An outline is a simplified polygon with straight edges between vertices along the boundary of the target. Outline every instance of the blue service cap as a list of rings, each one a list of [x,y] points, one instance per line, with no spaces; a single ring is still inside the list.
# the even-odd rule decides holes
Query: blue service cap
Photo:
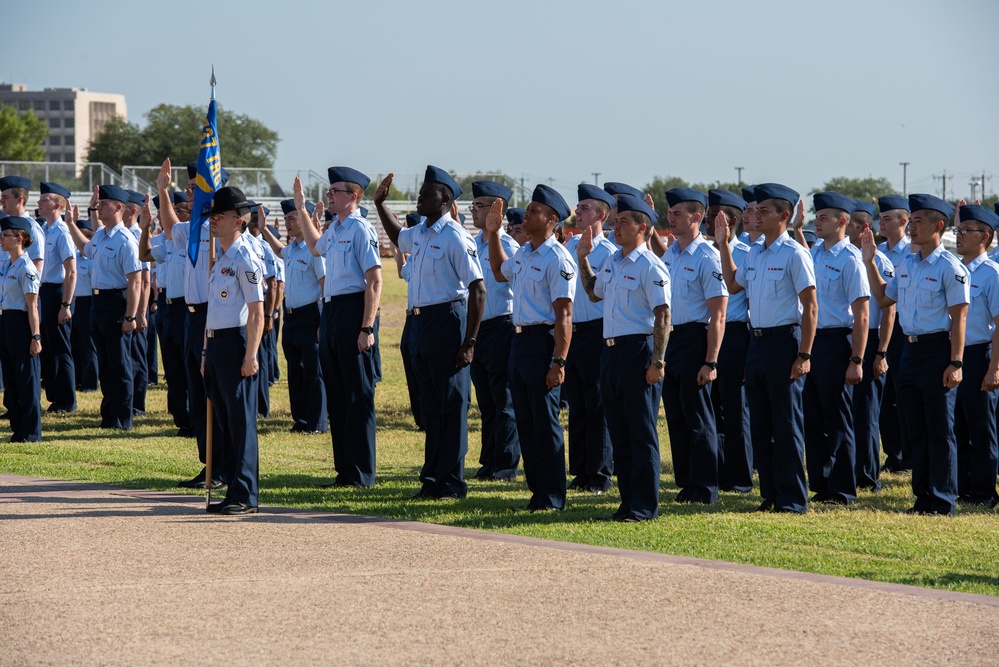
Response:
[[[76,225],[80,230],[85,229],[93,231],[93,227],[91,221],[86,218],[81,218],[76,221]]]
[[[473,198],[487,196],[498,197],[507,203],[512,195],[512,189],[502,184],[488,180],[472,181],[472,194]]]
[[[367,208],[359,205],[358,210],[359,212],[362,217],[367,218],[369,212]]]
[[[24,216],[8,216],[0,220],[0,230],[6,231],[9,230],[21,230],[29,233],[35,223],[29,218]],[[13,187],[22,187],[20,186],[10,186]]]
[[[462,193],[462,189],[448,172],[429,164],[426,169],[425,178],[425,183],[440,183],[447,186],[451,190],[453,195],[453,199],[458,199]]]
[[[747,204],[756,202],[755,189],[756,185],[750,185],[742,188],[742,196],[744,200]]]
[[[99,186],[99,199],[115,200],[124,203],[128,202],[130,197],[127,190],[116,185],[110,184]]]
[[[280,202],[281,209],[284,215],[288,215],[296,210],[295,202],[294,199],[285,199]]]
[[[364,174],[357,170],[349,167],[341,166],[328,167],[328,176],[330,184],[341,182],[355,183],[363,189],[367,188],[371,179]]]
[[[70,191],[66,188],[56,183],[50,182],[40,182],[40,194],[54,194],[59,195],[67,199],[69,199],[71,195]]]
[[[187,196],[183,191],[175,191],[170,194],[170,198],[173,204],[184,203],[190,202]],[[160,208],[160,199],[158,195],[153,197],[152,201],[155,207],[158,209]]]
[[[710,189],[708,195],[708,206],[732,206],[744,211],[746,207],[746,201],[740,195],[728,190],[720,189]]]
[[[963,205],[959,211],[959,218],[961,222],[974,221],[982,222],[988,225],[995,231],[999,226],[999,214],[982,205]]]
[[[955,209],[953,205],[935,196],[926,194],[914,194],[909,196],[909,207],[912,212],[923,210],[933,210],[941,213],[949,219],[953,216]]]
[[[683,202],[690,201],[699,203],[706,207],[708,202],[707,197],[704,193],[690,188],[680,187],[682,188],[674,188],[666,191],[665,194],[669,206],[671,207]]]
[[[592,199],[604,202],[612,209],[616,204],[613,196],[603,189],[591,184],[583,183],[577,186],[577,195],[579,203],[587,199]]]
[[[524,208],[508,208],[506,215],[507,220],[510,225],[523,225],[525,210]]]
[[[860,200],[854,200],[855,208],[855,212],[864,212],[869,214],[873,218],[877,218],[877,209],[873,203]]]
[[[654,210],[642,199],[631,195],[625,194],[619,196],[617,203],[618,212],[635,211],[643,213],[650,217],[653,226],[658,220],[658,216]]]
[[[880,197],[878,200],[879,211],[883,213],[891,210],[900,209],[908,211],[910,210],[908,197],[893,194]]]
[[[466,220],[466,216],[464,214],[460,213],[459,214],[459,222],[463,225],[464,225]]]
[[[604,191],[613,196],[617,196],[627,194],[634,196],[640,199],[644,198],[645,193],[638,189],[625,183],[617,182],[605,182]]]
[[[805,239],[806,243],[815,244],[817,240],[817,237],[815,231],[810,229],[803,229],[802,233]]]
[[[407,213],[405,220],[407,228],[417,227],[416,226],[424,222],[425,218],[417,213]]]
[[[782,199],[789,202],[792,206],[796,205],[800,198],[799,194],[791,188],[780,184],[772,183],[754,185],[754,192],[757,203],[761,203],[766,200],[771,199]]]
[[[189,180],[194,180],[197,175],[197,161],[187,163],[187,171]],[[229,172],[224,168],[220,168],[221,185],[225,187],[230,177]]]
[[[31,181],[27,178],[16,176],[8,176],[0,179],[0,191],[15,188],[22,188],[27,190],[30,189]]]
[[[146,200],[146,196],[141,193],[137,191],[131,190],[125,190],[128,194],[128,199],[127,203],[135,204],[141,207],[144,206]]]
[[[548,206],[555,211],[559,221],[565,220],[570,214],[570,209],[562,196],[554,189],[544,184],[538,184],[535,189],[532,195],[532,202],[543,204]]]
[[[262,213],[265,218],[269,216],[270,210],[269,208],[256,203],[251,201],[251,205],[250,209],[251,213],[260,213],[262,209]]]
[[[273,225],[267,225],[267,227],[277,240],[281,240],[281,234],[277,227]]]
[[[335,216],[334,215],[333,213],[328,210],[327,209],[324,213],[324,220],[328,222],[333,220]]]
[[[827,209],[836,209],[844,211],[850,216],[856,209],[856,204],[855,200],[840,193],[836,192],[821,192],[813,195],[813,204],[816,211]]]

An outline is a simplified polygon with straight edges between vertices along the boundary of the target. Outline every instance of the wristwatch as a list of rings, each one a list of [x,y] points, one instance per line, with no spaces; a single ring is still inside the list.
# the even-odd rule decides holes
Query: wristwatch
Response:
[[[712,370],[717,370],[717,362],[711,362],[705,361],[703,365],[711,369]]]
[[[657,359],[653,361],[653,365],[658,369],[663,369],[666,363],[662,360]]]
[[[475,337],[472,337],[467,340],[464,344],[469,348],[474,347],[477,341]]]
[[[374,332],[374,327],[372,326],[369,326],[365,327],[361,327],[360,331],[364,333],[371,334],[375,333]]]
[[[68,308],[72,307],[71,306],[71,303],[69,302],[61,302],[61,306]]]
[[[128,322],[133,322],[135,321],[135,317],[133,316],[127,316],[127,314],[124,318],[125,321]]]
[[[797,356],[799,358],[807,361],[811,359],[812,355],[809,353],[803,352],[799,352]]]
[[[554,358],[552,363],[556,364],[561,367],[564,368],[566,364],[566,359],[564,358]]]
[[[39,341],[41,340],[41,338],[40,334],[33,334],[31,337],[32,340]]]
[[[950,360],[949,365],[954,367],[956,369],[961,369],[963,366],[963,361],[961,360]]]
[[[850,359],[851,363],[859,365],[862,365],[863,361],[862,357],[858,356],[852,356]]]
[[[886,358],[887,352],[886,350],[879,350],[875,352],[875,355],[882,358]]]

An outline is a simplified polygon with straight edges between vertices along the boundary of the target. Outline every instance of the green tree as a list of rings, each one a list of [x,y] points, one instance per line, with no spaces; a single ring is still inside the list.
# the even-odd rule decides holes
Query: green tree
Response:
[[[114,116],[89,142],[86,161],[103,163],[114,170],[120,172],[122,165],[131,164],[146,164],[148,160],[144,135],[137,125],[129,123],[119,116]]]
[[[889,180],[883,177],[877,178],[872,177],[864,178],[836,177],[826,182],[822,187],[813,192],[835,191],[858,200],[869,202],[885,195],[895,193],[895,189]]]
[[[643,189],[645,193],[651,195],[654,203],[654,208],[659,216],[659,220],[656,226],[662,228],[668,225],[666,218],[666,213],[669,207],[665,194],[666,191],[678,187],[689,187],[688,182],[681,178],[672,176],[662,177],[656,176],[651,183],[646,184]]]
[[[147,124],[143,130],[149,156],[149,164],[157,164],[167,157],[171,157],[173,163],[180,165],[197,159],[202,129],[207,111],[207,107],[189,105],[183,106],[160,104],[145,114]],[[234,113],[220,107],[218,111],[217,126],[223,167],[272,168],[276,157],[279,135],[259,121],[247,115]]]
[[[499,171],[494,171],[486,172],[478,171],[473,174],[461,176],[454,172],[450,173],[464,192],[459,199],[464,200],[472,200],[472,185],[473,181],[486,180],[494,181],[515,190],[517,189],[518,183],[515,179]]]
[[[42,161],[46,157],[42,144],[49,132],[44,122],[40,119],[30,110],[23,116],[19,115],[13,106],[0,105],[0,160],[23,161]]]
[[[364,193],[365,199],[373,199],[375,191],[387,174],[378,174],[372,178]],[[409,199],[406,193],[397,188],[394,179],[388,194],[387,199],[396,201]]]

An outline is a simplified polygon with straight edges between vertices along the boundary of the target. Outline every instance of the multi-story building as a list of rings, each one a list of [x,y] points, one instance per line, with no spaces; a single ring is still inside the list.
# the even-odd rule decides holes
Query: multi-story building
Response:
[[[85,89],[71,88],[46,88],[40,91],[29,91],[24,84],[10,84],[0,82],[0,104],[12,105],[20,114],[30,110],[47,124],[50,133],[43,145],[46,154],[45,161],[54,162],[84,162],[91,138],[116,114],[127,120],[127,109],[124,95],[92,92]]]

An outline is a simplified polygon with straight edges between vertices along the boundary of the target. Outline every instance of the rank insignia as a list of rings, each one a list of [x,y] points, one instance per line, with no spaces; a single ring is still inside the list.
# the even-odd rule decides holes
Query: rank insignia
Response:
[[[370,245],[374,248],[378,248],[378,244],[377,240],[371,239],[369,241]]]
[[[472,249],[466,249],[467,253],[473,258],[477,257],[477,255],[476,250]]]
[[[227,299],[228,297],[228,293],[226,290],[222,290],[220,293],[220,297],[223,299]]]
[[[256,271],[245,272],[245,274],[247,279],[250,284],[258,284],[260,279],[260,274]]]
[[[575,278],[575,274],[574,273],[569,271],[561,270],[560,273],[563,278],[568,281],[570,281]]]
[[[963,275],[958,274],[956,277],[957,281],[965,285],[967,281],[967,277]]]
[[[713,277],[717,279],[718,281],[722,281],[723,280],[723,276],[721,273],[717,272],[712,272]]]
[[[661,287],[665,287],[667,281],[663,280],[653,280],[654,284]]]

